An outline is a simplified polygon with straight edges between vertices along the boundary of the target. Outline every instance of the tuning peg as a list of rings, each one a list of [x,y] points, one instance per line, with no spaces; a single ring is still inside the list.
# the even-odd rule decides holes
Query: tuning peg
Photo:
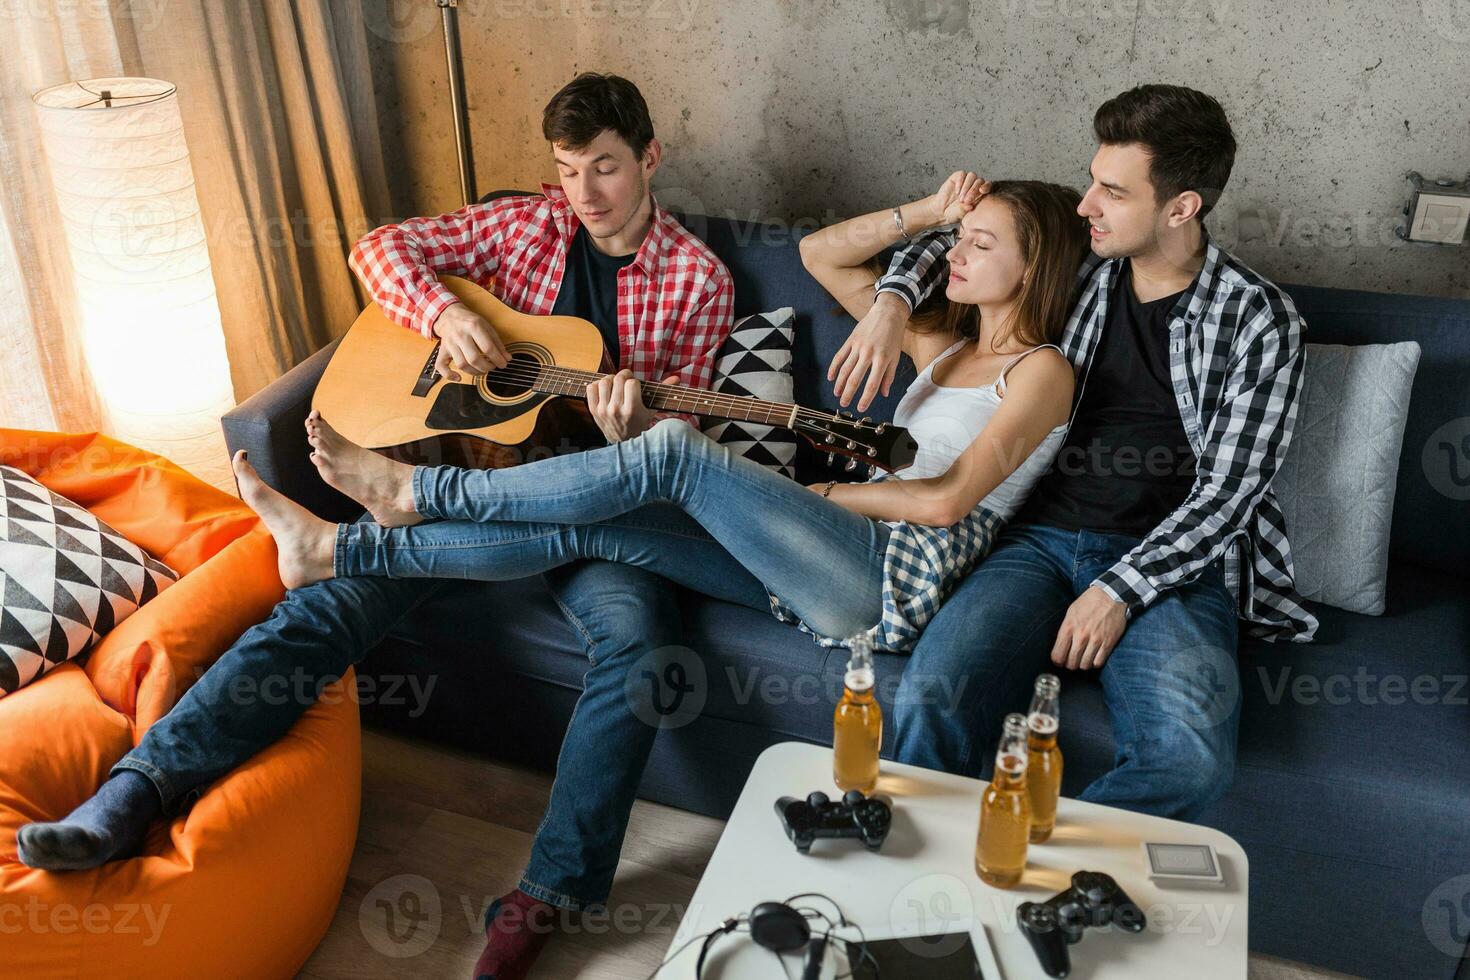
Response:
[[[870,446],[867,450],[867,456],[873,457],[877,455],[876,448]]]
[[[888,423],[886,422],[880,422],[876,427],[875,432],[878,434],[882,434],[886,430]]]
[[[831,444],[835,442],[835,436],[829,432],[826,436],[824,440],[825,444]]]
[[[844,469],[849,472],[854,470],[857,468],[858,464],[857,460],[849,458],[845,464]]]
[[[855,449],[857,446],[856,442],[852,440],[847,440],[847,449]]]
[[[867,466],[868,474],[868,478],[871,479],[877,475],[878,469],[875,465],[870,464]]]
[[[870,423],[870,417],[864,415],[861,419],[861,424],[866,428]]]
[[[827,465],[830,466],[834,463],[835,459],[835,453],[829,452],[825,455],[827,455]]]

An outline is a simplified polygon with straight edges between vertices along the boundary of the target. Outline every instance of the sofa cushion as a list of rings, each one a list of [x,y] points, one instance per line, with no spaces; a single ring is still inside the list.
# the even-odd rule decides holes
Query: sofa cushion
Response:
[[[772,312],[753,314],[737,321],[718,354],[712,390],[723,394],[788,404],[793,400],[792,345],[794,312],[789,306]],[[744,420],[709,417],[701,419],[700,429],[717,442],[743,457],[786,477],[794,479],[798,437],[791,430]]]
[[[1423,350],[1416,375],[1398,471],[1391,542],[1392,559],[1463,575],[1470,566],[1470,385],[1465,382],[1470,373],[1470,303],[1460,300],[1386,294],[1283,284],[1307,324],[1307,339],[1313,343],[1358,345],[1415,341]]]
[[[1419,344],[1412,342],[1350,346],[1308,344],[1300,404],[1290,446],[1272,486],[1286,521],[1293,556],[1296,586],[1301,596],[1355,612],[1377,615],[1383,613],[1397,471],[1412,385],[1420,354]]]
[[[53,492],[25,472],[13,466],[0,466],[0,571],[0,698],[20,688],[58,665],[86,653],[94,643],[178,578],[177,574],[82,507]]]

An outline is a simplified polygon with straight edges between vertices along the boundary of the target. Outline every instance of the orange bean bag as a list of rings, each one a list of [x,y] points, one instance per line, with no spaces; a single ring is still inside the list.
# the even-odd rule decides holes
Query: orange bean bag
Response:
[[[338,904],[354,845],[360,804],[360,732],[351,674],[329,689],[281,741],[212,785],[187,813],[153,827],[141,857],[92,870],[56,874],[28,869],[17,860],[16,832],[23,823],[60,819],[93,793],[112,766],[243,631],[266,618],[282,594],[272,539],[245,505],[156,456],[95,434],[56,434],[0,428],[0,462],[23,469],[55,492],[74,501],[180,573],[181,578],[103,638],[83,663],[62,665],[0,701],[0,977],[291,977],[326,932]]]

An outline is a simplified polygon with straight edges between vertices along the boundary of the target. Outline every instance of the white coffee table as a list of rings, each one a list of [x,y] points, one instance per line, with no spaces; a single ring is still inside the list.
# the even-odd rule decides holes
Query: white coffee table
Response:
[[[882,850],[871,854],[856,840],[818,840],[808,855],[800,855],[784,833],[773,804],[782,795],[801,797],[818,788],[839,799],[831,778],[831,748],[790,742],[771,747],[758,758],[666,955],[758,903],[813,891],[829,895],[872,939],[969,930],[986,941],[976,943],[987,978],[1046,980],[1032,949],[1015,924],[1015,907],[1023,901],[1042,901],[1069,885],[1072,872],[1083,869],[1107,872],[1145,910],[1149,927],[1139,935],[1092,928],[1071,950],[1073,978],[1147,980],[1245,978],[1247,970],[1248,864],[1242,848],[1227,835],[1205,827],[1062,798],[1055,833],[1048,843],[1031,846],[1023,882],[1009,890],[982,884],[972,867],[983,781],[884,761],[878,790],[894,800],[894,823]],[[1144,841],[1213,844],[1226,878],[1224,888],[1164,887],[1148,879],[1139,844]],[[719,939],[706,962],[706,980],[782,978],[782,963],[741,932]],[[692,942],[667,963],[658,978],[693,978],[701,942]],[[787,975],[800,976],[799,957],[786,962]],[[798,903],[826,909],[820,900],[804,899]]]

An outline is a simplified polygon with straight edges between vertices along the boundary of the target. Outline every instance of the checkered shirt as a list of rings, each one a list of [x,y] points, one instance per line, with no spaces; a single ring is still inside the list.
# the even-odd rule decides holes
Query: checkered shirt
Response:
[[[443,273],[465,277],[485,287],[512,308],[531,315],[550,315],[562,284],[568,249],[580,224],[560,186],[542,184],[542,194],[501,198],[434,217],[414,218],[373,230],[356,244],[348,261],[390,320],[432,338],[432,325],[444,309],[460,300],[436,278]],[[617,273],[617,311],[621,365],[640,379],[659,381],[673,374],[687,387],[706,389],[712,384],[716,355],[733,326],[733,282],[722,261],[654,201],[652,225],[633,261]],[[659,412],[656,418],[671,416],[691,420],[687,415]]]
[[[1171,312],[1170,372],[1184,427],[1197,458],[1197,475],[1188,497],[1132,550],[1094,582],[1135,616],[1166,591],[1190,581],[1223,554],[1228,582],[1239,598],[1241,614],[1254,634],[1269,640],[1311,641],[1318,625],[1294,588],[1293,564],[1283,515],[1271,491],[1271,482],[1287,450],[1299,404],[1306,330],[1289,296],[1207,238],[1203,268]],[[1123,262],[1089,256],[1079,271],[1077,301],[1067,325],[1061,347],[1082,376],[1075,398],[1080,402],[1089,364],[1107,320],[1111,284]],[[877,288],[916,306],[945,277],[945,253],[954,243],[952,230],[927,234],[897,254]]]

